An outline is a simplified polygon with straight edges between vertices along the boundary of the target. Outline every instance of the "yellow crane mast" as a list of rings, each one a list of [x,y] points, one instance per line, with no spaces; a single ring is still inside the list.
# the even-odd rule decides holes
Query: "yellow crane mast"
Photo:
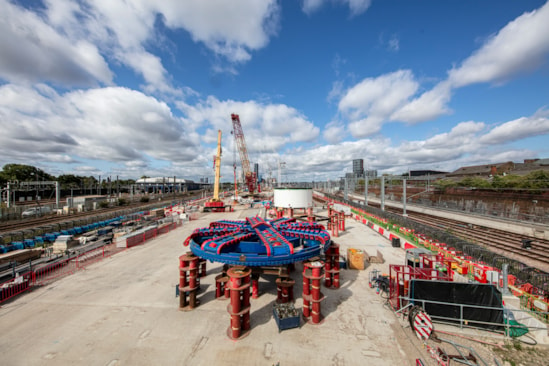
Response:
[[[205,202],[204,211],[222,212],[226,211],[225,210],[224,202],[219,198],[220,174],[221,160],[222,149],[221,145],[222,135],[222,131],[218,129],[218,135],[217,152],[214,158],[214,162],[215,176],[213,197],[209,201]]]

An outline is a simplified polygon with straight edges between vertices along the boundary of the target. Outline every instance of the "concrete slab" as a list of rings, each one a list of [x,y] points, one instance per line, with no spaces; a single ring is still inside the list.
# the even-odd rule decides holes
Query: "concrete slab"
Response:
[[[0,308],[0,352],[4,365],[66,365],[71,364],[104,365],[297,365],[305,364],[330,365],[413,365],[418,357],[426,356],[408,338],[392,312],[384,306],[384,302],[368,284],[368,271],[375,268],[388,272],[389,263],[403,263],[404,250],[391,247],[389,241],[363,225],[347,219],[347,230],[333,240],[341,245],[342,254],[350,247],[366,250],[370,255],[380,250],[386,259],[385,263],[372,265],[364,271],[342,270],[341,289],[321,289],[327,298],[322,304],[323,323],[318,326],[302,322],[300,327],[280,332],[272,315],[272,306],[276,298],[275,277],[262,277],[260,283],[261,296],[251,301],[251,334],[240,341],[229,340],[226,333],[230,320],[227,310],[228,301],[214,299],[216,274],[220,272],[221,265],[208,263],[208,276],[201,279],[200,306],[189,312],[178,311],[178,300],[175,296],[175,287],[179,280],[178,257],[189,249],[181,244],[195,228],[208,226],[210,222],[223,218],[236,219],[257,215],[258,209],[246,209],[224,214],[214,213],[206,214],[165,235],[104,260],[50,285],[33,291]],[[297,308],[301,309],[301,266],[291,275],[296,280],[295,295]]]

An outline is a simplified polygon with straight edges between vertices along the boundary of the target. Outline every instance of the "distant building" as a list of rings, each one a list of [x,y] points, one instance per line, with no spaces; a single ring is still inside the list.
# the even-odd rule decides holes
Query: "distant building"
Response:
[[[490,164],[473,166],[462,167],[453,172],[447,174],[446,176],[451,178],[462,177],[486,177],[498,175],[509,174],[515,167],[515,163],[511,162],[507,162],[503,163]]]
[[[523,163],[516,163],[513,170],[510,174],[522,176],[526,175],[534,171],[538,171],[540,170],[549,172],[549,159],[525,159]]]
[[[354,159],[353,162],[353,173],[355,177],[363,177],[364,171],[364,160],[362,159]]]
[[[78,209],[78,211],[86,211],[98,209],[100,207],[100,203],[108,200],[108,196],[98,195],[87,195],[89,196],[67,197],[66,200],[68,207]]]
[[[139,187],[142,191],[150,193],[159,192],[173,192],[174,190],[177,192],[183,192],[192,190],[196,190],[207,186],[207,180],[204,184],[201,177],[201,184],[195,182],[191,180],[168,177],[155,177],[151,178],[141,178],[136,181],[135,185]]]
[[[406,176],[411,177],[415,177],[432,176],[443,175],[450,174],[447,172],[438,171],[432,170],[410,170],[406,175]]]
[[[365,173],[366,176],[371,179],[374,178],[374,179],[378,177],[378,171],[376,170],[366,170]]]
[[[544,171],[549,171],[549,159],[525,159],[523,163],[516,163],[509,161],[509,162],[472,166],[462,167],[453,172],[446,174],[447,178],[481,177],[486,177],[509,174],[523,176],[535,171],[543,170]]]

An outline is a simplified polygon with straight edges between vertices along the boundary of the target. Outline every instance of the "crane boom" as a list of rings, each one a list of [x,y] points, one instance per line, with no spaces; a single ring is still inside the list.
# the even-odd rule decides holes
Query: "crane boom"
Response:
[[[256,189],[256,176],[255,172],[252,172],[250,168],[250,164],[248,156],[247,148],[244,135],[238,114],[231,114],[232,121],[235,140],[239,153],[246,184],[250,193],[254,193]]]

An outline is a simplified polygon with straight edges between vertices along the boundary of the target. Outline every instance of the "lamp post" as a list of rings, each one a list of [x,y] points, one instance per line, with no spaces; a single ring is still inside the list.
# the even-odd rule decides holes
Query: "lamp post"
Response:
[[[71,199],[70,208],[72,209],[74,207],[73,200],[73,189],[74,189],[71,185]]]

